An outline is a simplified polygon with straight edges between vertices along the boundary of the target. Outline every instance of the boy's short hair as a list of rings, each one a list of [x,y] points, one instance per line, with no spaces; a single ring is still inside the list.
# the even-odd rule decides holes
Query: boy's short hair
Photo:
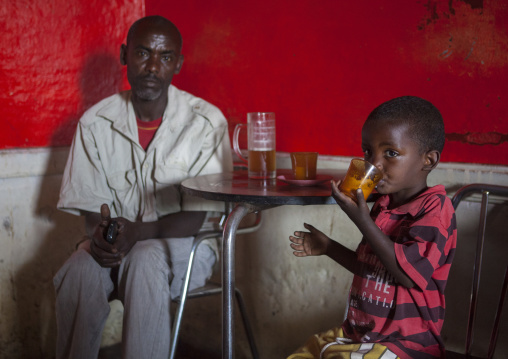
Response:
[[[388,101],[380,105],[371,112],[366,121],[382,121],[404,123],[409,125],[412,138],[419,143],[421,153],[432,150],[436,150],[441,153],[443,149],[445,140],[444,124],[442,116],[438,109],[430,102],[421,98],[413,96],[403,96]]]

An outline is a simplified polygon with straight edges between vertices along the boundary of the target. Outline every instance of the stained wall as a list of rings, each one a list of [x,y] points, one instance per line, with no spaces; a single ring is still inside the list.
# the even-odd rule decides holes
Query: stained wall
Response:
[[[508,100],[508,36],[507,32],[508,10],[506,2],[481,0],[378,1],[356,2],[291,0],[271,1],[193,0],[177,2],[157,0],[125,0],[109,2],[75,0],[68,2],[59,0],[30,2],[19,0],[2,5],[0,12],[2,36],[0,42],[5,50],[0,63],[0,105],[3,109],[0,149],[46,146],[65,146],[69,144],[78,118],[86,108],[101,98],[127,86],[117,60],[118,50],[129,24],[142,13],[164,15],[174,21],[183,33],[186,59],[182,73],[174,79],[176,84],[217,104],[225,113],[231,125],[244,121],[248,111],[274,111],[277,115],[277,147],[279,151],[314,150],[326,155],[361,156],[358,138],[363,121],[374,107],[391,98],[403,95],[416,95],[431,100],[441,111],[446,121],[447,143],[442,160],[450,162],[508,164]]]
[[[64,214],[56,209],[61,177],[61,166],[65,164],[68,148],[78,119],[85,110],[100,99],[125,87],[124,75],[118,61],[120,45],[130,24],[144,13],[144,2],[140,0],[99,1],[95,0],[16,0],[0,2],[0,47],[2,51],[0,58],[0,150],[0,273],[0,358],[53,358],[55,354],[54,290],[52,278],[65,259],[72,253],[75,243],[83,235],[83,222],[81,218]]]
[[[122,68],[119,63],[119,50],[130,24],[144,13],[144,0],[89,1],[81,0],[36,0],[32,1],[16,0],[2,2],[0,9],[0,46],[3,50],[0,60],[0,105],[2,109],[0,139],[0,149],[69,146],[74,132],[76,123],[83,112],[97,101],[126,87]]]
[[[426,98],[437,106],[445,118],[447,139],[443,161],[501,164],[508,164],[508,65],[508,5],[502,1],[475,0],[347,1],[323,0],[239,1],[225,0],[212,2],[191,0],[176,4],[161,0],[146,0],[146,14],[162,14],[173,20],[183,32],[186,60],[182,73],[174,80],[181,86],[212,101],[225,111],[230,123],[246,122],[245,113],[252,111],[275,111],[277,116],[277,148],[281,151],[311,150],[330,155],[357,156],[362,154],[359,139],[362,123],[374,107],[391,98],[404,95],[414,95]]]
[[[186,58],[182,73],[175,77],[175,84],[220,106],[232,126],[244,121],[247,111],[275,111],[277,115],[277,140],[281,166],[288,165],[286,152],[297,150],[316,150],[328,156],[327,167],[346,166],[349,156],[361,155],[357,139],[364,119],[375,106],[390,98],[406,94],[422,96],[434,102],[446,120],[447,141],[442,166],[433,182],[444,182],[451,194],[461,185],[479,181],[506,185],[508,159],[507,142],[507,7],[504,2],[475,0],[382,2],[294,1],[220,1],[189,0],[182,2],[128,0],[102,1],[14,0],[0,6],[0,44],[4,50],[0,60],[0,103],[2,109],[0,139],[0,220],[0,358],[50,358],[54,356],[54,295],[51,279],[73,249],[82,232],[81,219],[55,210],[64,162],[77,121],[84,110],[103,97],[128,87],[118,60],[119,47],[131,22],[144,14],[161,14],[173,20],[182,31]],[[299,345],[308,335],[338,322],[344,307],[350,278],[326,260],[295,261],[286,244],[289,231],[308,220],[337,237],[346,235],[345,243],[353,248],[360,237],[338,210],[325,208],[283,207],[268,211],[262,231],[238,243],[238,284],[247,294],[249,309],[256,319],[254,329],[265,357],[282,357]],[[220,297],[191,304],[201,310],[190,311],[183,338],[204,347],[220,348]],[[475,250],[463,245],[450,294],[452,304],[466,302],[468,265]],[[444,334],[450,347],[460,345],[461,334],[453,327],[463,319],[451,316]],[[113,343],[119,339],[118,320],[113,325],[105,344]],[[240,330],[238,348],[239,358],[249,351]],[[494,214],[501,224],[507,209],[494,207]],[[502,342],[500,358],[507,355],[506,345]]]

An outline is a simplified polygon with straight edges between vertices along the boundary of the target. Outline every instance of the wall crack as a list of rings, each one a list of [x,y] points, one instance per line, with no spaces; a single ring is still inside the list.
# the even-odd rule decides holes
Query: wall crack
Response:
[[[445,136],[446,140],[450,141],[466,143],[473,145],[499,145],[504,142],[508,142],[508,134],[501,133],[497,132],[467,132],[465,133],[447,133]]]

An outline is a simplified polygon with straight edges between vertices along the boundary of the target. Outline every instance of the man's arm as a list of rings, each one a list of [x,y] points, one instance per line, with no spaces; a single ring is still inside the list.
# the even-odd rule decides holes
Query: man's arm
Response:
[[[106,204],[101,206],[101,214],[88,212],[85,216],[85,226],[87,233],[91,238],[90,251],[95,260],[103,267],[113,267],[118,266],[123,258],[138,241],[149,239],[180,237],[187,237],[197,234],[203,223],[206,216],[206,212],[202,211],[189,212],[185,211],[170,214],[154,222],[132,222],[120,217],[114,219],[118,224],[118,230],[115,244],[108,243],[104,238],[105,231],[111,220],[109,208]]]
[[[127,236],[135,237],[136,241],[157,238],[173,238],[193,236],[193,235],[197,234],[203,223],[206,216],[206,211],[183,211],[167,215],[157,221],[151,222],[130,222],[126,220],[123,221],[119,220],[119,233],[123,233]],[[124,229],[122,229],[122,223],[124,223]]]

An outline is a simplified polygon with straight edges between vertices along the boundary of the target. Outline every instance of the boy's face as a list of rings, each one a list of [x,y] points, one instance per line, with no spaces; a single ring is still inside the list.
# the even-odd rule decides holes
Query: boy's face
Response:
[[[412,139],[408,125],[395,121],[369,121],[364,124],[362,131],[362,148],[365,160],[373,164],[381,170],[383,174],[383,179],[377,184],[377,191],[382,194],[392,194],[392,198],[395,203],[401,204],[426,188],[426,179],[429,172],[428,165],[428,160],[425,153],[421,153],[417,142]]]

